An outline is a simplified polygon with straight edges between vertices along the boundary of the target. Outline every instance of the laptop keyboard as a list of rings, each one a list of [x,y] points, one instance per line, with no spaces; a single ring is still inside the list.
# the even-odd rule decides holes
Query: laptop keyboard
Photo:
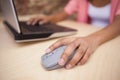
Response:
[[[27,25],[26,22],[20,22],[20,26],[23,28],[27,29],[32,32],[39,32],[43,33],[54,32],[59,32],[69,30],[68,28],[63,27],[50,23],[49,23],[42,25],[37,24],[35,25]]]

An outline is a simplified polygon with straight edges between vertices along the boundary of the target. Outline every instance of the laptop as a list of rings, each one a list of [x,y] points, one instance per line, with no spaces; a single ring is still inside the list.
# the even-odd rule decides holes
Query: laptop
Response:
[[[49,23],[42,25],[37,25],[37,24],[33,26],[34,25],[28,25],[27,26],[26,21],[19,21],[18,18],[17,12],[15,7],[14,0],[0,0],[3,15],[4,19],[4,24],[7,26],[14,36],[15,41],[18,42],[25,42],[32,41],[41,40],[45,40],[49,39],[54,38],[65,36],[71,35],[76,33],[77,31],[77,30],[70,28],[69,28],[55,24],[51,23]]]

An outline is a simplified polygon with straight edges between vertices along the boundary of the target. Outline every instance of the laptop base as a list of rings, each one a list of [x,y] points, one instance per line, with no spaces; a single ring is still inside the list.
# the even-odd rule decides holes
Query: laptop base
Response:
[[[52,33],[48,33],[44,34],[46,33],[36,34],[24,34],[16,32],[16,30],[7,22],[5,21],[3,22],[12,33],[16,42],[27,42],[32,41],[36,41],[40,40],[38,41],[45,40],[46,40],[59,37],[71,35],[76,33],[76,31],[70,32],[60,32]]]

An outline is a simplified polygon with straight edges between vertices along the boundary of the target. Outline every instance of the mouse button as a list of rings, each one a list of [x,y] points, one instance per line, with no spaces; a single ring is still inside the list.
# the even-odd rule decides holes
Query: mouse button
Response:
[[[52,66],[58,64],[58,61],[60,57],[60,54],[56,54],[52,55],[53,56],[48,57],[47,61],[49,64],[49,66]]]
[[[56,50],[53,52],[56,56],[56,54],[60,54],[61,55],[64,51],[64,49],[60,48]]]
[[[53,65],[57,64],[58,61],[57,60],[55,56],[50,56],[44,60],[43,63],[45,63],[49,68],[49,66],[53,66]]]
[[[48,57],[45,55],[43,55],[41,58],[42,62],[43,61]]]
[[[54,50],[53,53],[54,54],[58,53],[59,54],[63,53],[66,47],[67,46],[64,46],[60,47]]]
[[[47,67],[52,67],[56,65],[58,63],[55,62],[47,61],[43,64],[45,68],[46,67],[49,68]]]
[[[51,55],[53,54],[51,53],[47,54],[45,54],[40,58],[45,59],[46,59]]]
[[[63,52],[64,51],[58,51],[54,52],[54,54],[52,56],[53,58],[58,59],[60,58]]]
[[[46,54],[41,57],[43,58],[41,59],[46,60],[51,56],[52,56],[53,53],[48,53],[50,54]]]
[[[54,53],[52,52],[51,52],[46,55],[46,56],[50,56]]]
[[[45,67],[52,67],[49,65],[51,65],[47,59],[46,58],[43,62],[42,60],[42,65]]]
[[[58,62],[62,54],[60,53],[56,53],[50,57],[52,59],[50,61],[52,65],[55,64],[53,65],[58,64]]]
[[[41,58],[43,58],[42,62],[44,67],[48,67],[46,68],[51,67],[52,67],[59,64],[58,63],[58,62],[60,58],[64,51],[65,47],[61,47],[57,49],[50,53],[46,55],[46,54]]]
[[[42,64],[45,66],[49,66],[49,57],[46,55],[45,55],[41,57]]]

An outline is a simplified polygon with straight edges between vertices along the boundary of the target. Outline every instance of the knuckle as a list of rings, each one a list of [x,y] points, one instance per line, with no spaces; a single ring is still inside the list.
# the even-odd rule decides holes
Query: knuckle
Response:
[[[68,47],[66,49],[70,50],[75,48],[75,45],[73,44],[72,44],[68,45]]]
[[[66,49],[63,55],[67,57],[69,57],[69,53],[71,53],[67,50]]]
[[[87,61],[88,59],[88,57],[84,57],[83,59],[83,63]]]
[[[86,54],[91,55],[94,51],[90,49],[88,49],[86,53]]]
[[[80,55],[81,54],[85,53],[86,49],[86,47],[79,47],[77,51]]]
[[[80,42],[80,38],[79,40],[78,38],[74,40],[73,43],[78,44]]]
[[[79,60],[77,58],[73,58],[72,61],[74,63],[75,63]]]
[[[79,54],[83,54],[83,50],[82,49],[78,49],[77,51]]]
[[[76,47],[78,45],[74,42],[73,42],[71,43],[70,43],[69,47],[72,48]]]
[[[61,56],[65,61],[66,62],[69,56],[67,56],[69,55],[65,53]]]

